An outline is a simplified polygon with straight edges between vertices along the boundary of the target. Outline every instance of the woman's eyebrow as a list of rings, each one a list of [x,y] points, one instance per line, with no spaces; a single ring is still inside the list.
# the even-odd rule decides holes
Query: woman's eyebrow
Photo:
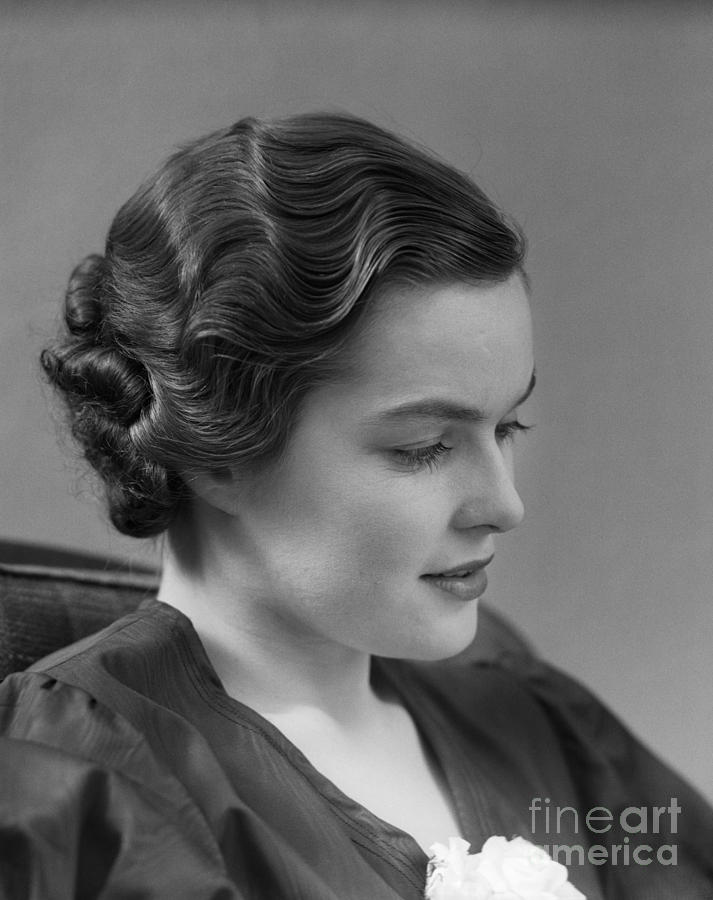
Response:
[[[453,421],[463,421],[473,424],[479,424],[486,420],[487,416],[477,407],[471,407],[445,400],[435,398],[406,402],[377,414],[370,420],[369,424],[382,424],[390,420],[396,420],[408,418],[424,418]],[[514,410],[528,399],[534,389],[536,382],[535,370],[533,370],[528,387],[509,409]]]

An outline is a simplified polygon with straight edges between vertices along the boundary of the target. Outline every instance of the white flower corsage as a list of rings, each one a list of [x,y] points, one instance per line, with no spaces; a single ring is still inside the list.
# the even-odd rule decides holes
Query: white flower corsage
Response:
[[[586,900],[585,896],[569,882],[566,867],[552,859],[545,850],[520,837],[509,840],[501,836],[493,836],[488,839],[479,853],[468,854],[470,844],[461,838],[449,837],[448,846],[438,843],[430,847],[431,856],[428,864],[425,900]]]

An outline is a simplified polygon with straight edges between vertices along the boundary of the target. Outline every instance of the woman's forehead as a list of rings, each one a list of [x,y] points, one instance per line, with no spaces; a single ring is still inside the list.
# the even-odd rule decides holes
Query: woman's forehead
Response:
[[[530,385],[534,366],[530,312],[526,293],[519,278],[495,286],[451,285],[404,289],[382,299],[378,310],[370,315],[368,323],[355,335],[348,352],[350,365],[343,378],[324,391],[318,389],[323,399],[360,404],[368,418],[374,419],[400,408],[438,403],[480,408],[499,407],[508,401],[513,404],[526,393]]]
[[[443,377],[450,383],[460,366],[469,371],[482,370],[501,377],[506,369],[517,368],[516,379],[525,370],[526,388],[533,367],[532,329],[528,298],[520,280],[516,278],[494,286],[451,285],[402,290],[384,299],[365,327],[355,338],[352,354],[363,379],[379,376],[396,384],[412,380],[437,381]]]

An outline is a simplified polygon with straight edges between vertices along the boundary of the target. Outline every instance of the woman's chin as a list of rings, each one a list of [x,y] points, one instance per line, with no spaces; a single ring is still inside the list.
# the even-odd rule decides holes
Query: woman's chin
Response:
[[[411,646],[389,655],[401,658],[427,662],[433,662],[450,658],[459,655],[469,647],[475,638],[477,630],[478,612],[477,606],[478,600],[468,601],[468,615],[448,622],[441,620],[432,627],[422,632],[410,642]]]

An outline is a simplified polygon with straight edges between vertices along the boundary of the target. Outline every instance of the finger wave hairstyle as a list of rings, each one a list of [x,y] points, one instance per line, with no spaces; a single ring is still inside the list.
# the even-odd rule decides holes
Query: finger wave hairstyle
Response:
[[[316,113],[269,121],[247,118],[181,147],[120,209],[109,230],[104,255],[89,255],[72,272],[66,293],[62,334],[41,355],[43,370],[66,401],[73,434],[105,485],[110,518],[119,531],[137,537],[157,535],[170,525],[189,493],[190,473],[261,464],[275,458],[285,448],[306,392],[339,371],[348,338],[379,293],[393,285],[457,282],[488,284],[504,281],[523,266],[524,237],[469,178],[408,142],[368,122],[347,115]]]

